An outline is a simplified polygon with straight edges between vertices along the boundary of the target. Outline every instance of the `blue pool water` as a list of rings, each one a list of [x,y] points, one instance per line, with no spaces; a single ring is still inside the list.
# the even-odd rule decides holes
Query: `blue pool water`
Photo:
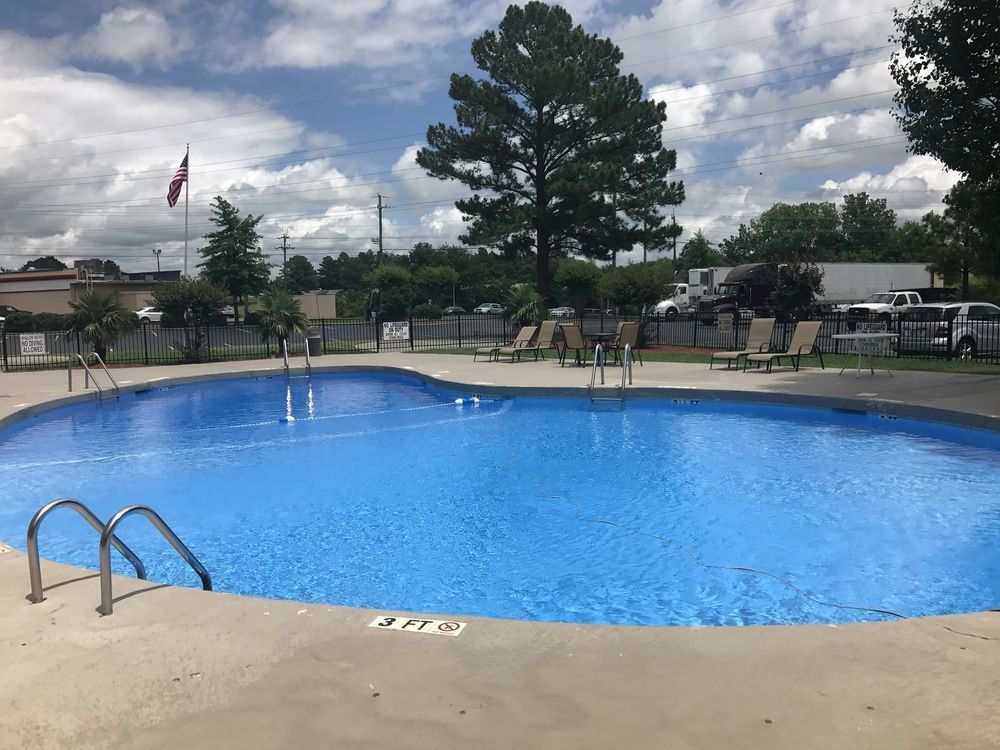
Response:
[[[990,433],[833,411],[730,403],[632,400],[624,410],[592,411],[585,399],[487,399],[478,405],[455,406],[455,394],[401,375],[339,374],[303,379],[275,378],[207,383],[123,396],[120,403],[82,404],[42,414],[0,433],[4,477],[0,490],[0,538],[22,547],[28,519],[41,504],[63,495],[81,499],[105,519],[122,506],[141,502],[155,507],[211,571],[217,591],[382,609],[595,623],[721,625],[881,620],[882,614],[827,605],[867,606],[920,616],[1000,606],[1000,437]],[[77,515],[61,509],[45,520],[39,540],[43,556],[96,569],[98,537]],[[141,517],[124,521],[118,534],[144,559],[152,580],[197,587],[197,577]],[[709,567],[705,565],[752,567],[781,577]],[[133,572],[115,553],[115,570]]]

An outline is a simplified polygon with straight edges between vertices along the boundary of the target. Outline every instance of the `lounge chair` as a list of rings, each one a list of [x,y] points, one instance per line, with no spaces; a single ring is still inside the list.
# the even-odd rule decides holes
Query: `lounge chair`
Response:
[[[639,362],[640,366],[643,366],[641,354],[638,347],[638,342],[639,324],[635,322],[628,322],[619,324],[619,329],[618,336],[613,345],[613,350],[616,364],[620,361],[620,355],[623,356],[626,345],[628,345],[632,354]]]
[[[501,349],[498,353],[511,354],[513,360],[515,354],[519,362],[521,355],[530,352],[535,353],[535,361],[539,356],[544,360],[544,350],[556,348],[553,341],[558,322],[554,320],[543,321],[539,328],[538,337],[534,344],[524,347],[514,347]]]
[[[495,358],[498,362],[500,355],[510,355],[512,363],[516,355],[519,362],[522,353],[529,352],[534,353],[535,358],[538,359],[538,351],[536,346],[532,343],[538,328],[535,326],[524,326],[517,335],[513,342],[497,349]]]
[[[559,324],[564,336],[564,345],[560,352],[560,365],[564,366],[568,350],[574,350],[576,364],[585,365],[587,358],[587,353],[590,349],[588,343],[584,340],[579,328],[576,324]]]
[[[489,360],[498,360],[501,349],[505,349],[526,347],[530,346],[536,330],[535,326],[527,326],[522,328],[513,341],[505,345],[494,345],[476,348],[474,355],[474,362],[480,354],[487,354]]]
[[[752,318],[747,336],[747,341],[744,349],[737,351],[726,351],[713,353],[710,362],[710,370],[714,366],[714,361],[726,359],[727,363],[727,368],[731,367],[734,360],[738,370],[741,358],[755,353],[767,353],[769,349],[775,320],[774,318]]]
[[[788,350],[784,352],[760,353],[751,353],[746,356],[744,367],[745,372],[750,361],[757,363],[758,368],[763,361],[767,364],[767,372],[770,373],[772,369],[772,364],[776,363],[780,366],[781,359],[790,359],[794,364],[794,369],[798,372],[801,356],[818,355],[821,367],[825,369],[821,351],[816,342],[822,322],[797,322]]]

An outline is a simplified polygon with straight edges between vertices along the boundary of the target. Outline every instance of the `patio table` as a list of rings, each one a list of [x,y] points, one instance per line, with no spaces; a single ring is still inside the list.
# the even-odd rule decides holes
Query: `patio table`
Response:
[[[851,341],[857,353],[857,373],[856,377],[860,377],[862,366],[862,355],[866,353],[869,359],[869,368],[874,376],[873,360],[876,355],[876,350],[880,350],[883,343],[897,339],[899,334],[884,332],[852,332],[854,333],[835,334],[831,338],[837,340]],[[887,365],[883,368],[892,377],[891,371]],[[839,374],[840,376],[848,365],[844,365]]]

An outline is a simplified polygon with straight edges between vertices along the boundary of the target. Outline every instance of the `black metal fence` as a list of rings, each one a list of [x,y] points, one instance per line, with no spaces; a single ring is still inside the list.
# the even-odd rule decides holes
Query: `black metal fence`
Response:
[[[885,322],[886,330],[898,336],[891,346],[891,356],[952,359],[957,358],[1000,364],[1000,316],[992,316],[987,308],[982,314],[949,317],[937,309],[860,319],[839,312],[823,316],[817,343],[824,353],[851,353],[853,343],[833,337],[853,332],[859,322]],[[327,354],[467,348],[505,343],[511,339],[516,325],[499,315],[461,315],[434,320],[412,319],[400,321],[353,319],[312,320],[312,336],[319,338],[321,352]],[[147,323],[123,337],[107,350],[108,365],[154,365],[264,358],[281,355],[276,340],[263,340],[256,328],[241,325],[215,326],[196,331],[166,328]],[[709,313],[694,313],[671,319],[647,319],[642,326],[641,345],[717,350],[742,349],[751,323],[750,317],[728,318]],[[5,333],[0,339],[3,371],[63,368],[71,356],[93,350],[81,337],[58,332],[38,333]],[[584,336],[613,333],[620,322],[637,321],[637,316],[595,315],[558,319],[579,325]],[[777,352],[786,349],[791,339],[794,323],[776,323],[770,347]],[[297,334],[289,340],[290,355],[303,355],[307,338]]]

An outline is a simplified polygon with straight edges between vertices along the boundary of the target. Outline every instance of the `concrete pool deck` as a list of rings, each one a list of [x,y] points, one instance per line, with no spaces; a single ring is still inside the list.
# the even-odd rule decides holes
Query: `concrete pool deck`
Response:
[[[470,624],[458,639],[369,628],[374,611],[246,598],[117,578],[115,615],[99,618],[97,573],[43,561],[46,601],[29,606],[26,557],[9,547],[0,554],[0,706],[0,748],[467,748],[942,748],[1000,748],[1000,612],[851,625],[741,628],[617,627],[457,618]],[[650,363],[634,369],[635,389],[689,388],[856,400],[860,408],[890,413],[902,404],[990,417],[1000,416],[1000,376],[905,372],[855,378],[852,371],[711,372],[705,365]],[[461,355],[383,354],[318,357],[314,365],[412,368],[427,376],[484,389],[507,386],[584,389],[591,373],[549,362],[485,363]],[[0,373],[0,422],[66,395],[66,372]],[[122,386],[220,374],[281,373],[279,361],[256,361],[114,370]],[[611,367],[609,383],[621,373]]]

